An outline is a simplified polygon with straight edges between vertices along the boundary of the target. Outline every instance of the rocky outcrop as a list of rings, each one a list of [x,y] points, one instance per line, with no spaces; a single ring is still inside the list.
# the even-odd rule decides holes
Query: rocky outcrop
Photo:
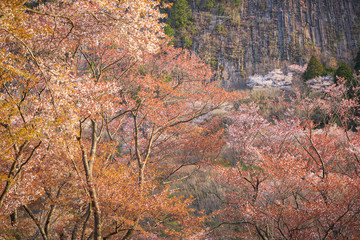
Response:
[[[226,87],[246,87],[245,79],[254,74],[266,74],[277,68],[282,68],[287,65],[294,63],[304,65],[312,54],[316,54],[329,66],[336,64],[337,60],[350,62],[354,57],[360,44],[360,0],[232,0],[218,1],[210,8],[207,0],[188,0],[194,15],[193,22],[195,26],[192,48],[219,72],[217,78]]]

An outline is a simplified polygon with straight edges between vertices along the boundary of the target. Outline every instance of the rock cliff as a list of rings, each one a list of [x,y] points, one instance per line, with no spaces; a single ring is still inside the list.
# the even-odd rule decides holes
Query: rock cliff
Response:
[[[266,74],[274,69],[295,63],[302,65],[306,63],[312,54],[316,54],[329,67],[334,66],[338,60],[350,62],[354,58],[360,43],[360,0],[227,0],[223,1],[209,0],[188,0],[193,16],[192,21],[193,25],[191,49],[195,51],[208,62],[219,72],[217,78],[226,87],[240,88],[245,86],[244,79],[254,74]]]

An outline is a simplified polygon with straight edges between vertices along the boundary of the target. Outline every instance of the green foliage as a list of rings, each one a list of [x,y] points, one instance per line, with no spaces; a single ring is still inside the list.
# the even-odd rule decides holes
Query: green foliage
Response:
[[[192,24],[191,19],[192,21],[192,12],[187,1],[188,0],[177,0],[174,5],[174,11],[172,17],[172,19],[175,25],[175,27],[181,30]]]
[[[231,20],[230,18],[231,24],[235,27],[241,25],[241,19],[240,15],[238,11],[233,9],[231,12]]]
[[[189,36],[185,36],[184,39],[184,48],[188,48],[189,49],[192,45],[192,41],[190,37]]]
[[[329,68],[325,68],[325,72],[328,76],[328,74],[334,75],[336,70],[334,67],[327,67]]]
[[[215,6],[216,0],[206,0],[205,6],[209,9],[211,9]]]
[[[242,2],[242,0],[234,0],[234,2],[236,6],[240,6],[240,5]]]
[[[341,62],[339,65],[339,66],[335,72],[334,77],[334,82],[337,83],[338,79],[338,77],[342,77],[346,79],[346,85],[350,85],[349,84],[353,79],[352,71],[351,69],[345,62]]]
[[[219,15],[224,15],[224,9],[223,5],[220,4],[219,7]]]
[[[174,29],[171,26],[172,22],[172,18],[171,20],[170,18],[166,20],[166,24],[167,24],[164,28],[164,30],[165,34],[171,38],[172,37],[175,35]]]
[[[360,71],[360,48],[355,59],[355,64],[354,69],[356,73],[359,71]]]
[[[180,47],[186,48],[190,48],[192,44],[192,37],[196,31],[192,22],[193,18],[191,10],[187,0],[177,0],[174,5],[170,20],[167,20],[167,24],[170,26],[164,28],[165,32],[169,37],[174,36],[175,46]]]
[[[227,35],[227,31],[222,24],[219,24],[215,27],[215,31],[218,33],[225,35]]]
[[[343,77],[345,80],[345,85],[347,89],[345,98],[352,99],[358,97],[359,97],[359,90],[356,89],[360,86],[360,80],[358,77],[354,77],[352,71],[352,70],[346,63],[342,62],[343,63],[340,63],[338,68],[335,73],[334,77],[334,81],[337,85],[338,78],[336,77]]]
[[[324,67],[317,57],[313,55],[310,60],[307,68],[303,75],[303,78],[306,80],[312,79],[316,77],[324,75],[326,73]]]
[[[209,63],[212,69],[217,69],[218,64],[218,60],[217,60],[216,56],[213,56],[210,61]]]

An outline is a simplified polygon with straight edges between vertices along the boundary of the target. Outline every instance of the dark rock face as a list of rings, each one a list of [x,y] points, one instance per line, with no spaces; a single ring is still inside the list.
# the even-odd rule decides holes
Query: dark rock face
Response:
[[[256,73],[263,74],[290,64],[305,64],[313,53],[329,66],[333,65],[337,60],[350,62],[354,58],[360,43],[360,0],[234,0],[218,1],[211,9],[204,7],[206,0],[189,0],[189,4],[192,8],[194,17],[195,32],[192,48],[197,52],[219,72],[217,78],[226,87],[240,88],[245,86],[244,78]]]

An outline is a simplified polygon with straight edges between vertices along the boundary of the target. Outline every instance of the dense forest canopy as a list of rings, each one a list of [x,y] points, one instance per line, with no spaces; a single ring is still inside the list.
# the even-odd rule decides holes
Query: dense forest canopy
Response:
[[[278,89],[256,89],[230,92],[223,89],[214,64],[183,47],[191,48],[195,30],[189,1],[178,0],[171,4],[158,0],[131,0],[127,1],[107,0],[0,0],[0,181],[0,238],[9,239],[241,239],[360,239],[360,138],[358,57],[349,60],[351,67],[341,62],[333,69],[325,68],[316,51],[307,66],[292,65],[288,67],[299,78],[285,91]],[[329,77],[336,80],[322,89],[311,88],[309,84],[314,78]],[[219,1],[205,1],[202,7],[209,10],[219,6]],[[225,37],[228,30],[219,25],[214,30]],[[232,1],[233,6],[242,7],[242,1]],[[163,11],[171,11],[171,19],[167,15]]]

